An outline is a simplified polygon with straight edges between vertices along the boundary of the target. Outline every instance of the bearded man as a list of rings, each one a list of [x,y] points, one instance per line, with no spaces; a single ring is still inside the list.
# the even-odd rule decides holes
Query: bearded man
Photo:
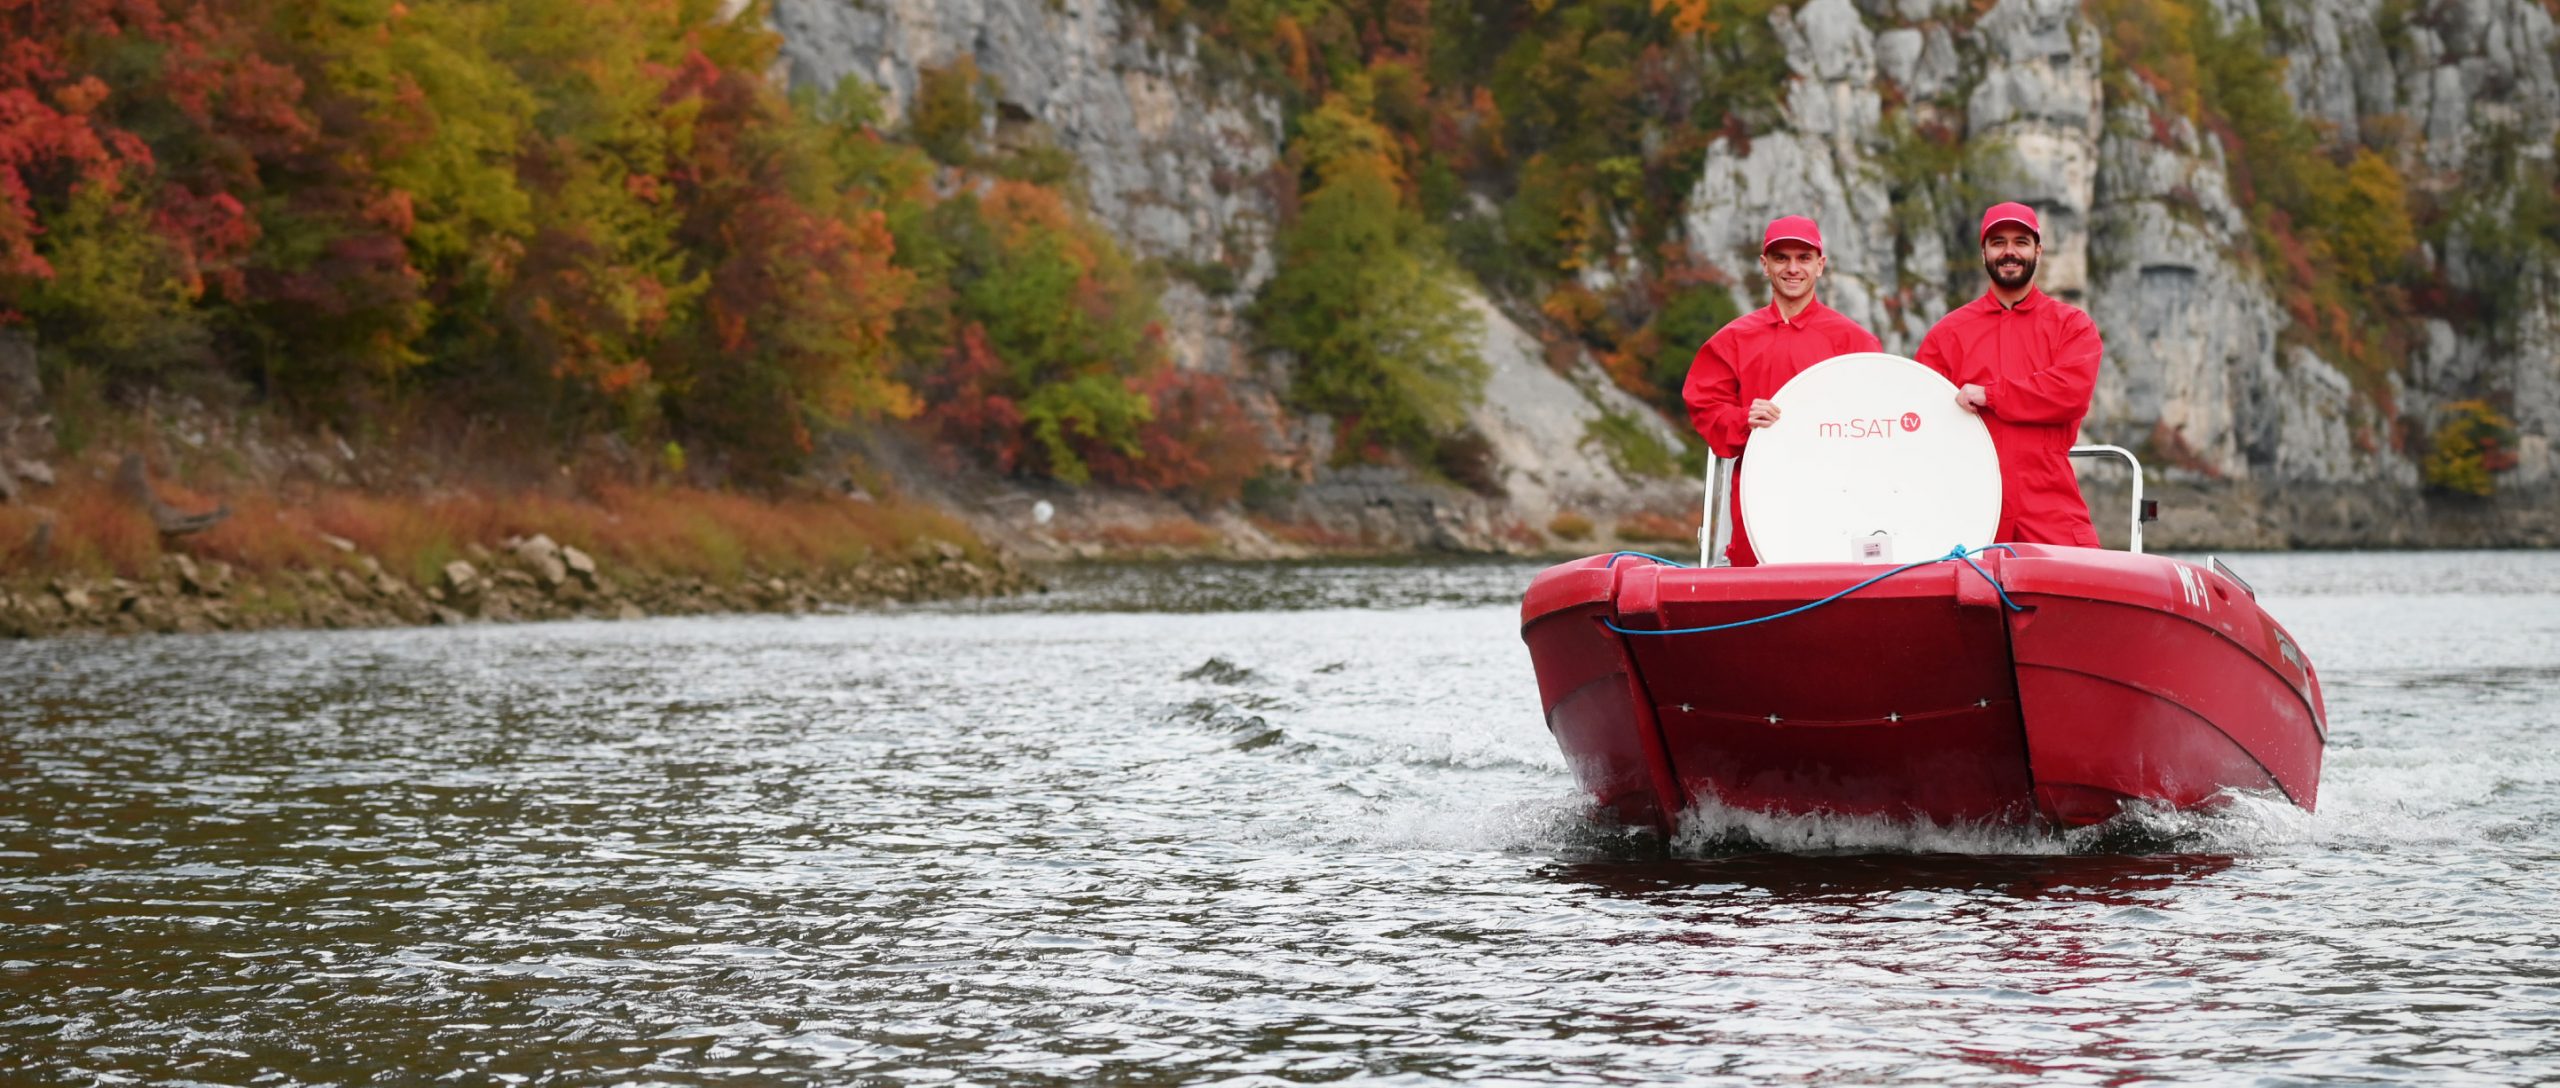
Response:
[[[1982,297],[1948,314],[1927,333],[1915,357],[1958,385],[1957,403],[1984,419],[1996,449],[2002,477],[2002,510],[1994,540],[2096,547],[2099,542],[2068,456],[2091,400],[2104,346],[2092,320],[2081,309],[2044,295],[2032,285],[2042,253],[2040,223],[2034,209],[2013,201],[1990,207],[1983,216],[1979,243],[1990,285]]]

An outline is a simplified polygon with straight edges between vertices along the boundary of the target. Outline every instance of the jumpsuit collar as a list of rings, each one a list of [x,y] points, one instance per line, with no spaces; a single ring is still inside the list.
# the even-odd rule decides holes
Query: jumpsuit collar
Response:
[[[1792,320],[1786,318],[1775,299],[1765,310],[1769,323],[1799,329],[1806,328],[1816,317],[1827,309],[1817,298],[1809,299],[1804,309]]]
[[[2002,303],[1996,295],[1987,290],[1983,298],[1988,310],[1995,313],[2005,311],[2024,312],[2033,310],[2046,298],[2038,287],[2030,284],[2028,292],[2013,305]]]

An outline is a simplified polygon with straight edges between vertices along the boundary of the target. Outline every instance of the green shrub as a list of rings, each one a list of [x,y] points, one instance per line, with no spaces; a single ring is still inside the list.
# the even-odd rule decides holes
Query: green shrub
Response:
[[[1427,459],[1434,445],[1457,430],[1482,388],[1486,370],[1473,342],[1475,327],[1435,236],[1401,200],[1395,165],[1381,152],[1385,134],[1338,95],[1306,130],[1327,157],[1313,164],[1320,183],[1303,203],[1296,223],[1282,235],[1279,268],[1252,310],[1267,345],[1293,354],[1299,362],[1288,389],[1291,404],[1303,410],[1328,413],[1340,420],[1344,456],[1364,456],[1372,446],[1404,450]]]
[[[916,143],[941,162],[953,164],[972,162],[985,110],[979,94],[983,80],[973,58],[964,56],[947,66],[922,68],[917,95],[909,120],[910,131]]]
[[[1740,315],[1730,289],[1720,284],[1699,284],[1675,293],[1654,315],[1652,324],[1659,346],[1648,366],[1646,378],[1663,393],[1663,406],[1679,411],[1680,393],[1699,349],[1712,336]]]
[[[1603,410],[1599,416],[1586,424],[1582,444],[1598,443],[1611,465],[1624,475],[1640,477],[1666,477],[1680,473],[1679,453],[1664,442],[1633,414]]]

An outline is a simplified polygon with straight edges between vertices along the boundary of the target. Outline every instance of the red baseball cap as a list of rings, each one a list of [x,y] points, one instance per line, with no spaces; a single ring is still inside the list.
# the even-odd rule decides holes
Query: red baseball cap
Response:
[[[1798,241],[1810,245],[1819,253],[1825,249],[1817,223],[1809,217],[1798,215],[1788,215],[1771,221],[1764,232],[1763,253],[1781,241]]]
[[[1986,239],[1995,227],[2005,223],[2015,223],[2025,227],[2041,239],[2041,229],[2040,222],[2034,209],[2025,204],[2017,202],[2005,202],[1993,206],[1985,212],[1978,241]]]

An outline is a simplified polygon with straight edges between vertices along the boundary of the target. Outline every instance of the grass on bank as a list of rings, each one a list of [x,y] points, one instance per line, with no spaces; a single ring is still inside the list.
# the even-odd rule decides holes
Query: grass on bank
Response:
[[[832,496],[762,497],[676,486],[612,485],[580,498],[530,491],[503,493],[453,491],[424,496],[388,496],[348,490],[325,491],[308,502],[287,502],[265,494],[225,495],[160,488],[170,503],[192,511],[228,502],[232,517],[204,533],[163,542],[142,510],[102,481],[77,478],[31,497],[40,505],[0,506],[0,577],[152,577],[166,553],[225,562],[249,576],[351,563],[356,555],[372,555],[390,572],[426,586],[473,544],[497,551],[508,538],[540,534],[591,554],[609,577],[692,577],[725,587],[752,575],[810,576],[847,571],[878,558],[898,559],[923,540],[950,541],[985,559],[972,531],[940,509],[900,499],[861,501]],[[48,509],[54,523],[47,555],[37,556],[31,546]],[[342,551],[330,537],[353,543],[355,553]]]

